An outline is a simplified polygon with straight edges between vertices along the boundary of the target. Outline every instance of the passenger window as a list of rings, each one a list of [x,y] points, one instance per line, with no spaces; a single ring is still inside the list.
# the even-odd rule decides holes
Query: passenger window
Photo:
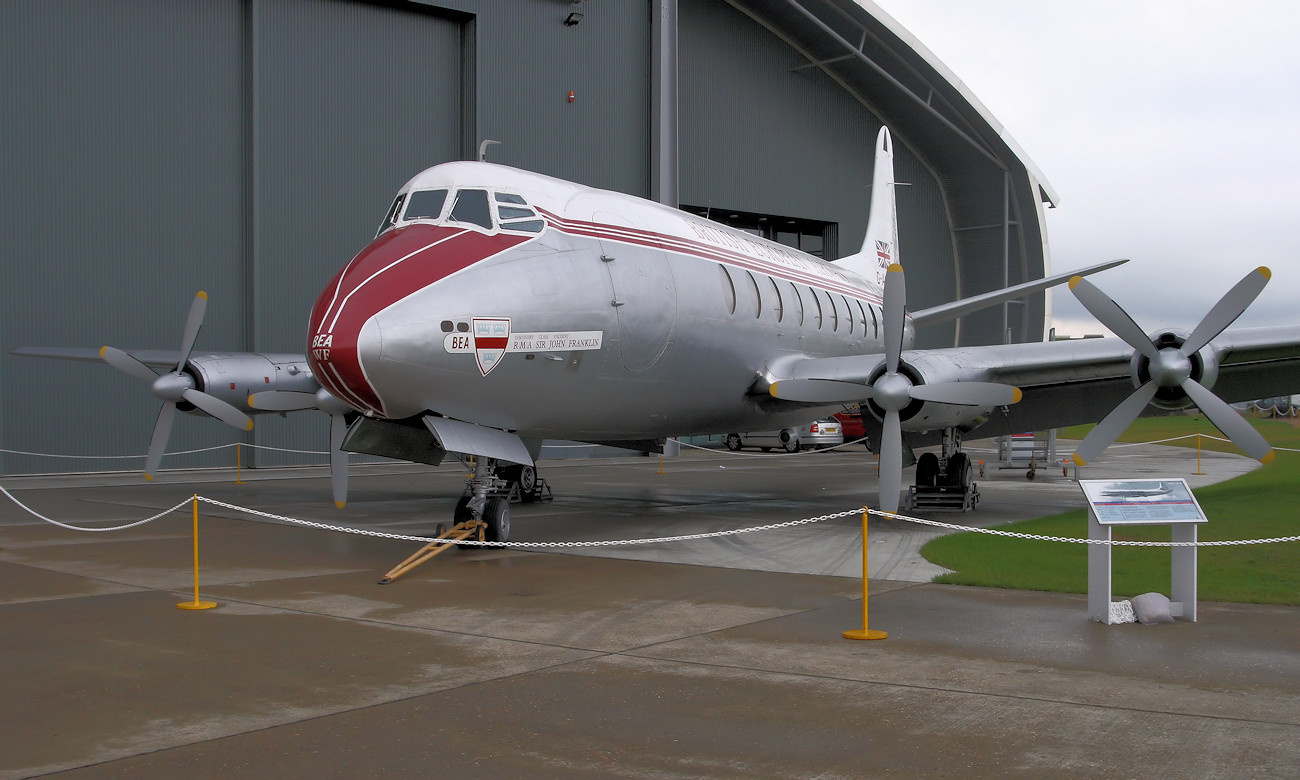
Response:
[[[814,323],[819,330],[823,327],[823,313],[821,300],[817,295],[815,290],[808,288],[810,292],[815,309],[813,311]]]
[[[867,317],[864,307],[861,301],[855,299],[854,302],[856,305],[861,316],[861,321],[863,325],[863,333],[864,337],[870,336],[867,329],[868,324]]]
[[[486,190],[462,190],[458,194],[450,215],[452,221],[477,225],[489,231],[492,227],[492,222]]]
[[[879,329],[879,320],[877,316],[877,308],[871,304],[868,304],[867,307],[872,319],[873,335],[875,338],[879,338],[880,334]],[[883,316],[883,311],[880,315]]]
[[[726,266],[724,265],[719,265],[723,275],[722,283],[724,302],[727,308],[729,315],[734,315],[736,311],[736,292],[733,280]]]
[[[756,279],[752,273],[747,271],[746,273],[751,284],[754,295],[756,308],[755,315],[756,319],[762,316],[762,298],[760,289]]]
[[[797,286],[792,283],[787,282],[791,291],[791,295],[787,297],[793,310],[792,316],[795,316],[795,325],[802,326],[804,322],[804,309],[801,295],[799,294]]]
[[[440,217],[448,195],[448,191],[444,189],[435,190],[419,191],[411,193],[404,217],[405,221],[420,219],[435,220]]]
[[[826,297],[826,304],[827,312],[830,318],[830,330],[834,331],[838,331],[839,325],[839,316],[833,299],[829,293],[822,291],[820,292]]]
[[[377,235],[395,224],[405,201],[405,194],[399,194],[391,206],[390,209],[376,234]]]
[[[783,320],[784,308],[781,294],[777,283],[775,279],[768,277],[768,280],[771,284],[775,294],[774,303],[775,320],[779,323]]]
[[[847,332],[851,336],[854,328],[853,309],[849,303],[847,298],[842,295],[839,297],[844,303],[847,314]]]

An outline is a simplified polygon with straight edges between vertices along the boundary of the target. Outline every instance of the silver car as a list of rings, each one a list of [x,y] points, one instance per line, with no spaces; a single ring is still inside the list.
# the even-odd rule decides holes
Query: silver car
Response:
[[[793,453],[805,448],[821,449],[840,445],[844,441],[840,422],[832,418],[827,418],[810,423],[801,427],[773,431],[738,433],[729,433],[724,441],[730,451],[738,451],[746,447],[758,448],[765,452],[778,448]]]

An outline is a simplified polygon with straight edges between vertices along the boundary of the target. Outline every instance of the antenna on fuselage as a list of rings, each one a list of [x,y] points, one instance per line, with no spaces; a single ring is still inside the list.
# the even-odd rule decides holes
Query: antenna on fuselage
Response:
[[[502,142],[494,140],[485,139],[480,143],[478,151],[478,162],[484,162],[485,154],[488,146],[490,145],[503,143]]]

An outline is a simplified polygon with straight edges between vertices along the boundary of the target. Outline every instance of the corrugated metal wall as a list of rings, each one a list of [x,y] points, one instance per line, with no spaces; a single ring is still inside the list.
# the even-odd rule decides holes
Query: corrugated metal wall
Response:
[[[486,159],[643,196],[650,190],[650,2],[586,2],[581,25],[563,26],[569,5],[555,0],[431,0],[406,4],[357,0],[213,0],[207,2],[51,0],[0,6],[0,310],[0,447],[16,450],[124,455],[143,453],[159,406],[146,387],[106,366],[13,357],[7,351],[21,345],[175,347],[193,292],[205,288],[211,300],[198,348],[302,352],[307,308],[328,277],[371,237],[395,189],[418,170],[449,159],[473,157],[480,139],[498,139]],[[722,0],[689,0],[680,6],[681,199],[688,202],[836,222],[842,254],[856,250],[865,229],[877,117],[827,76],[812,68],[775,35]],[[900,229],[913,309],[953,298],[957,286],[945,189],[897,136]],[[311,414],[261,418],[250,442],[318,451],[326,447],[325,419]],[[61,461],[0,453],[0,470],[7,473],[138,468],[143,460]],[[171,438],[171,452],[232,442],[240,435],[210,420],[181,415]],[[164,467],[229,465],[227,452],[165,459]],[[258,463],[321,462],[320,457],[259,454]],[[951,344],[950,330],[925,336],[924,344]]]
[[[199,288],[209,293],[208,313],[197,349],[304,352],[304,326],[311,303],[330,276],[372,237],[395,190],[420,168],[464,156],[463,124],[465,17],[336,0],[259,0],[194,3],[136,0],[109,3],[52,0],[40,3],[7,3],[0,21],[0,160],[0,233],[5,260],[0,265],[0,439],[5,449],[47,453],[126,455],[144,452],[159,406],[147,386],[108,367],[15,357],[8,350],[23,345],[177,348],[187,307]],[[259,418],[252,442],[296,449],[325,450],[328,425],[320,415]],[[56,460],[0,453],[5,473],[138,468],[144,460]],[[170,453],[231,442],[241,435],[210,420],[180,415],[171,439]],[[228,451],[165,459],[166,467],[230,464],[234,454]],[[261,463],[322,462],[320,457],[271,453],[256,458]]]
[[[794,70],[808,61],[759,24],[722,0],[698,0],[680,5],[681,139],[681,200],[689,204],[838,222],[840,255],[857,252],[865,235],[876,137],[881,120],[817,68]],[[939,184],[907,147],[905,138],[896,137],[896,178],[909,186],[897,187],[901,254],[908,269],[909,303],[913,309],[952,299],[956,286],[951,235],[943,227],[948,221]],[[923,334],[932,343],[952,345],[951,327]]]
[[[0,425],[5,449],[72,454],[143,454],[159,407],[147,386],[108,367],[15,357],[7,351],[21,345],[178,347],[186,310],[196,290],[206,289],[214,302],[200,345],[241,345],[246,334],[241,259],[243,246],[242,20],[239,3],[173,3],[160,0],[106,3],[52,0],[38,3],[5,3],[0,29],[0,181],[0,341]],[[144,461],[62,461],[3,455],[5,472],[140,468]],[[217,425],[183,416],[175,425],[173,450],[230,442],[232,436]]]

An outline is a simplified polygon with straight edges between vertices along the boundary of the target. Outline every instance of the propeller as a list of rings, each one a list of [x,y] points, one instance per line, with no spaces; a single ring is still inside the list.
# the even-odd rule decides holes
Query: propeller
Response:
[[[1250,272],[1216,303],[1181,345],[1158,347],[1120,306],[1094,285],[1081,277],[1071,278],[1069,285],[1076,298],[1106,327],[1136,350],[1150,377],[1094,427],[1076,449],[1074,459],[1080,465],[1094,460],[1135,420],[1161,389],[1179,388],[1213,424],[1249,456],[1267,464],[1275,455],[1267,441],[1229,405],[1194,378],[1196,354],[1236,320],[1261,292],[1271,277],[1269,269],[1262,266]]]
[[[885,370],[870,386],[870,397],[884,413],[879,475],[880,508],[887,512],[897,512],[902,485],[902,412],[915,401],[979,407],[1008,405],[1019,401],[1022,393],[1018,388],[1003,384],[979,382],[952,382],[918,385],[903,371],[902,350],[905,326],[906,284],[902,266],[896,263],[888,267],[884,285],[883,310]]]
[[[316,409],[329,414],[331,419],[330,440],[330,460],[332,493],[337,508],[344,508],[347,499],[349,458],[347,452],[342,449],[342,444],[348,429],[346,415],[354,410],[322,387],[314,393],[283,391],[266,391],[250,395],[248,401],[250,407],[266,411],[292,411]]]
[[[158,468],[169,438],[178,403],[185,401],[232,427],[245,431],[253,429],[253,422],[247,415],[227,402],[198,390],[193,376],[184,370],[202,325],[207,305],[207,294],[200,290],[194,298],[187,316],[183,333],[179,360],[174,370],[158,375],[149,366],[121,350],[110,346],[103,346],[100,351],[101,359],[126,374],[150,383],[153,394],[163,401],[150,441],[145,467],[145,477],[151,481]]]

